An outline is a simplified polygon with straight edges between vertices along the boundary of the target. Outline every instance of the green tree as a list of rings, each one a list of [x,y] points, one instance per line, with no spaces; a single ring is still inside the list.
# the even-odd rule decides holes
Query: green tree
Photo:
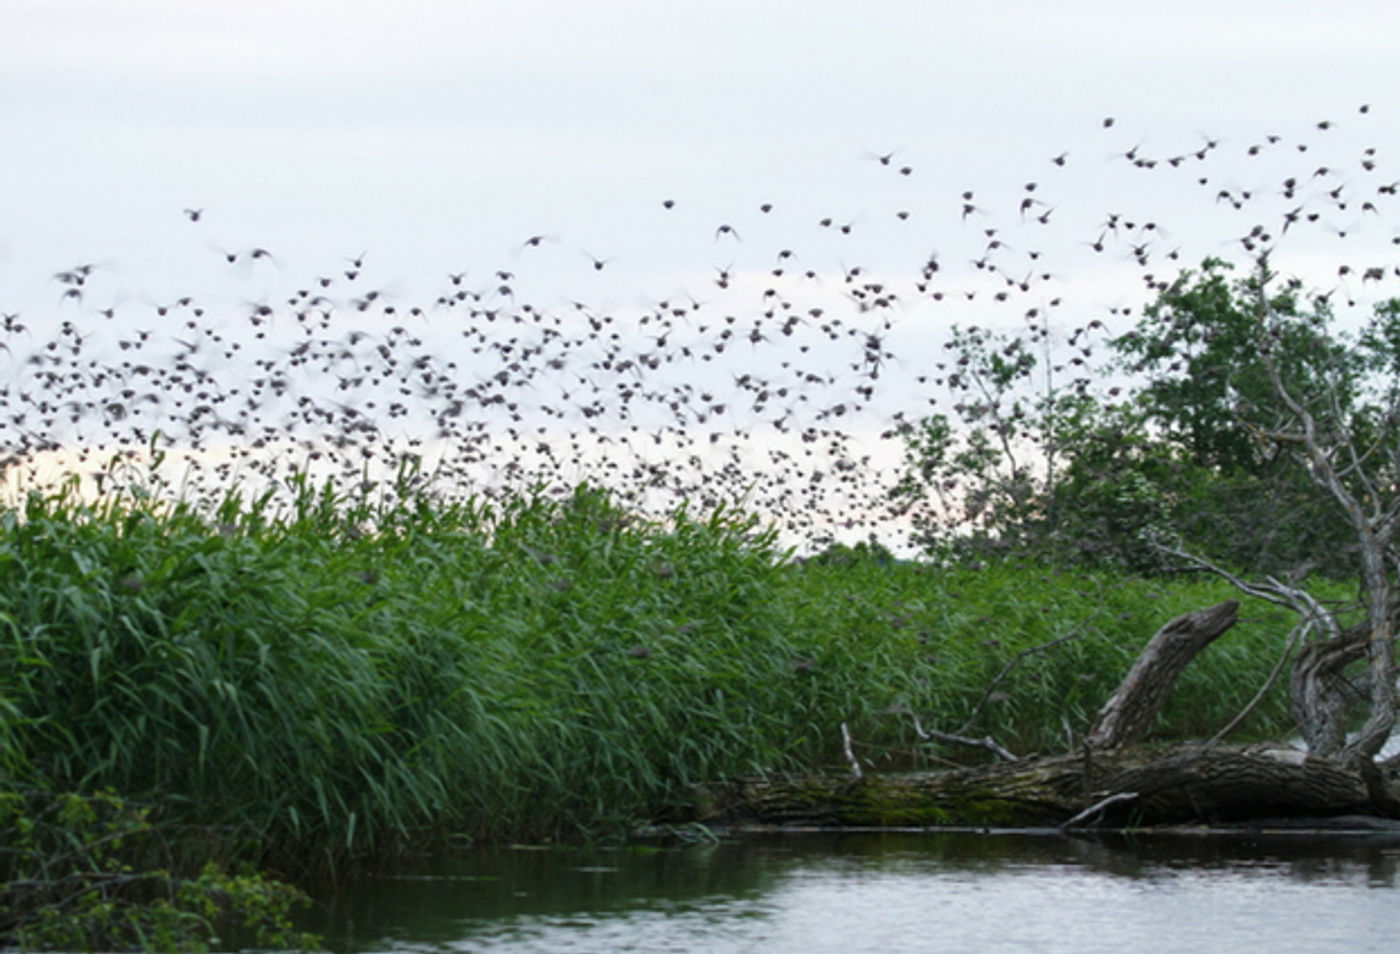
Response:
[[[1162,560],[1150,543],[1169,528],[1180,489],[1202,478],[1176,447],[1154,435],[1147,412],[1115,386],[1100,398],[1088,386],[1089,341],[1102,325],[1093,321],[1056,343],[1040,324],[1019,335],[956,328],[948,347],[952,355],[946,382],[958,398],[951,415],[932,415],[904,428],[905,470],[891,495],[914,515],[915,541],[927,554],[954,561],[1019,554],[1052,561],[1107,564],[1141,570],[1160,568]]]
[[[1288,418],[1279,404],[1274,376],[1292,393],[1328,401],[1330,414],[1358,434],[1377,431],[1377,415],[1400,375],[1400,303],[1383,304],[1362,334],[1336,336],[1328,300],[1319,297],[1304,308],[1296,283],[1264,300],[1271,319],[1265,326],[1259,306],[1265,272],[1235,280],[1229,264],[1212,258],[1164,288],[1133,329],[1109,342],[1113,358],[1096,369],[1099,379],[1120,382],[1097,394],[1079,378],[1059,387],[1044,329],[1020,337],[959,330],[949,344],[955,358],[947,382],[960,399],[952,416],[936,415],[905,427],[906,469],[892,494],[915,512],[916,542],[928,552],[952,559],[1016,552],[1052,560],[1109,564],[1145,572],[1164,568],[1160,544],[1171,543],[1249,573],[1286,574],[1306,567],[1349,576],[1350,530],[1332,517],[1332,503],[1278,446],[1260,436]],[[1063,343],[1078,349],[1087,326]]]
[[[1167,483],[1158,485],[1171,498],[1172,526],[1177,542],[1249,573],[1275,574],[1293,572],[1305,564],[1342,576],[1354,571],[1344,555],[1350,542],[1348,529],[1330,517],[1330,504],[1287,455],[1260,435],[1288,418],[1278,399],[1275,378],[1291,393],[1329,403],[1329,416],[1358,427],[1366,417],[1364,391],[1379,350],[1360,339],[1335,336],[1329,299],[1320,296],[1304,308],[1297,282],[1265,295],[1269,264],[1245,278],[1231,280],[1232,265],[1209,258],[1198,271],[1185,271],[1147,307],[1137,327],[1112,342],[1119,370],[1137,381],[1133,395],[1149,439],[1166,445],[1179,461]]]
[[[891,494],[898,505],[915,514],[916,542],[927,552],[953,556],[1010,549],[1023,544],[1028,536],[1040,533],[1043,473],[1054,468],[1056,454],[1042,399],[1031,392],[1037,370],[1044,371],[1036,355],[1037,333],[1015,335],[955,327],[948,348],[952,355],[943,380],[955,396],[954,415],[934,414],[903,428],[906,470]]]

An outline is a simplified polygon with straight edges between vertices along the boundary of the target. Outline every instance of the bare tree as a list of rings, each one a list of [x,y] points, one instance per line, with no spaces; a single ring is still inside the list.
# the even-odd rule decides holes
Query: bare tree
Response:
[[[1359,565],[1360,623],[1347,623],[1357,607],[1327,607],[1300,586],[1306,565],[1281,580],[1272,576],[1261,583],[1247,583],[1201,556],[1166,547],[1167,552],[1226,577],[1243,591],[1294,610],[1300,619],[1288,645],[1303,644],[1294,662],[1290,688],[1294,714],[1310,753],[1344,759],[1374,760],[1394,729],[1397,714],[1395,649],[1399,560],[1395,535],[1400,518],[1400,395],[1393,382],[1371,391],[1372,402],[1359,409],[1348,405],[1338,375],[1356,373],[1356,369],[1331,367],[1332,359],[1321,357],[1323,373],[1305,378],[1314,383],[1309,393],[1300,393],[1297,375],[1289,375],[1274,344],[1283,337],[1286,323],[1309,319],[1279,313],[1268,293],[1273,276],[1264,257],[1258,261],[1253,293],[1257,310],[1259,351],[1276,399],[1274,406],[1240,408],[1240,419],[1267,448],[1291,455],[1330,500],[1350,528]],[[1346,719],[1360,701],[1367,702],[1366,718],[1358,732],[1348,741]],[[1358,676],[1349,675],[1348,670],[1364,659],[1365,667]]]

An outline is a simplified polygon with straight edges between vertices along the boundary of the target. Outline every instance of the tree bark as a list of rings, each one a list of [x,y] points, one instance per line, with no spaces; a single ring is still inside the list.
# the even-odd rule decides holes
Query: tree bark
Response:
[[[1173,619],[1155,634],[1099,714],[1080,754],[1036,758],[944,772],[795,778],[745,778],[703,787],[671,820],[772,825],[861,826],[1071,827],[1083,824],[1149,825],[1368,814],[1400,819],[1400,788],[1392,768],[1334,747],[1327,755],[1279,745],[1233,747],[1193,744],[1164,749],[1129,745],[1145,736],[1180,673],[1199,652],[1235,624],[1239,603],[1229,601]],[[1366,654],[1365,643],[1323,642],[1295,671],[1295,696],[1302,671],[1313,688],[1328,698],[1310,702],[1326,710],[1342,666]],[[1317,727],[1330,738],[1341,731],[1340,722]]]
[[[1238,618],[1238,601],[1226,601],[1211,607],[1182,615],[1168,622],[1151,638],[1117,689],[1103,706],[1087,736],[1089,744],[1097,749],[1113,748],[1139,741],[1146,736],[1155,717],[1167,700],[1177,677],[1198,653],[1232,626]]]
[[[1131,748],[1043,758],[945,772],[786,779],[764,778],[739,779],[699,790],[680,820],[713,823],[876,827],[919,826],[1022,827],[1059,826],[1100,804],[1104,806],[1090,822],[1109,825],[1144,825],[1240,821],[1254,818],[1367,814],[1396,817],[1396,785],[1393,779],[1364,778],[1353,763],[1309,756],[1299,750],[1283,746],[1211,747],[1195,745],[1163,750]]]
[[[1360,688],[1348,681],[1345,674],[1348,667],[1367,655],[1366,631],[1364,627],[1343,632],[1334,638],[1306,643],[1293,664],[1290,685],[1291,708],[1299,730],[1310,752],[1327,757],[1336,756],[1346,745],[1346,716],[1361,695]]]

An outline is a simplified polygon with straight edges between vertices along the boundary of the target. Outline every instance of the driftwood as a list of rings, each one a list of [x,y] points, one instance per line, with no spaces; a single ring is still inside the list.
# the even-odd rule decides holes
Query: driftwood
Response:
[[[1235,624],[1239,604],[1232,601],[1175,618],[1154,635],[1098,716],[1080,753],[1018,760],[952,771],[827,777],[738,779],[697,789],[694,800],[679,812],[679,820],[774,825],[864,826],[1077,827],[1091,825],[1149,825],[1313,816],[1371,815],[1400,818],[1400,787],[1388,769],[1367,759],[1312,756],[1293,747],[1277,745],[1235,747],[1195,744],[1165,748],[1140,745],[1177,677],[1195,655]]]
[[[1237,821],[1255,818],[1357,814],[1386,815],[1359,770],[1338,760],[1307,757],[1301,750],[1280,746],[1220,747],[1184,746],[1170,749],[1127,748],[1096,753],[1039,758],[943,772],[831,777],[737,779],[699,792],[684,820],[772,825],[859,826],[952,826],[1061,827],[1088,809],[1101,808],[1095,822],[1114,826]],[[1382,782],[1382,790],[1389,794],[1394,783]]]
[[[1139,741],[1145,737],[1155,717],[1167,700],[1175,680],[1198,653],[1232,626],[1237,621],[1239,604],[1235,601],[1227,601],[1209,608],[1179,616],[1166,624],[1152,637],[1118,688],[1104,705],[1088,734],[1088,743],[1096,749],[1111,748]]]

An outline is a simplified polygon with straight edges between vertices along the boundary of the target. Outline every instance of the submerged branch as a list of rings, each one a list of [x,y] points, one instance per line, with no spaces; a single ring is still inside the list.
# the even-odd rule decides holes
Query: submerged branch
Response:
[[[828,826],[1001,826],[1006,827],[1081,826],[1092,816],[1098,825],[1140,825],[1243,821],[1248,819],[1351,814],[1384,814],[1394,796],[1393,783],[1374,772],[1368,781],[1353,762],[1309,756],[1295,748],[1279,746],[1234,747],[1189,745],[1166,750],[1139,747],[1095,751],[1087,775],[1082,754],[1038,758],[949,771],[867,775],[854,784],[848,776],[742,778],[700,787],[690,807],[691,821]]]
[[[1135,800],[1141,796],[1139,792],[1118,792],[1106,796],[1060,824],[1057,828],[1064,829],[1069,829],[1089,820],[1100,818],[1108,807],[1116,803]]]

